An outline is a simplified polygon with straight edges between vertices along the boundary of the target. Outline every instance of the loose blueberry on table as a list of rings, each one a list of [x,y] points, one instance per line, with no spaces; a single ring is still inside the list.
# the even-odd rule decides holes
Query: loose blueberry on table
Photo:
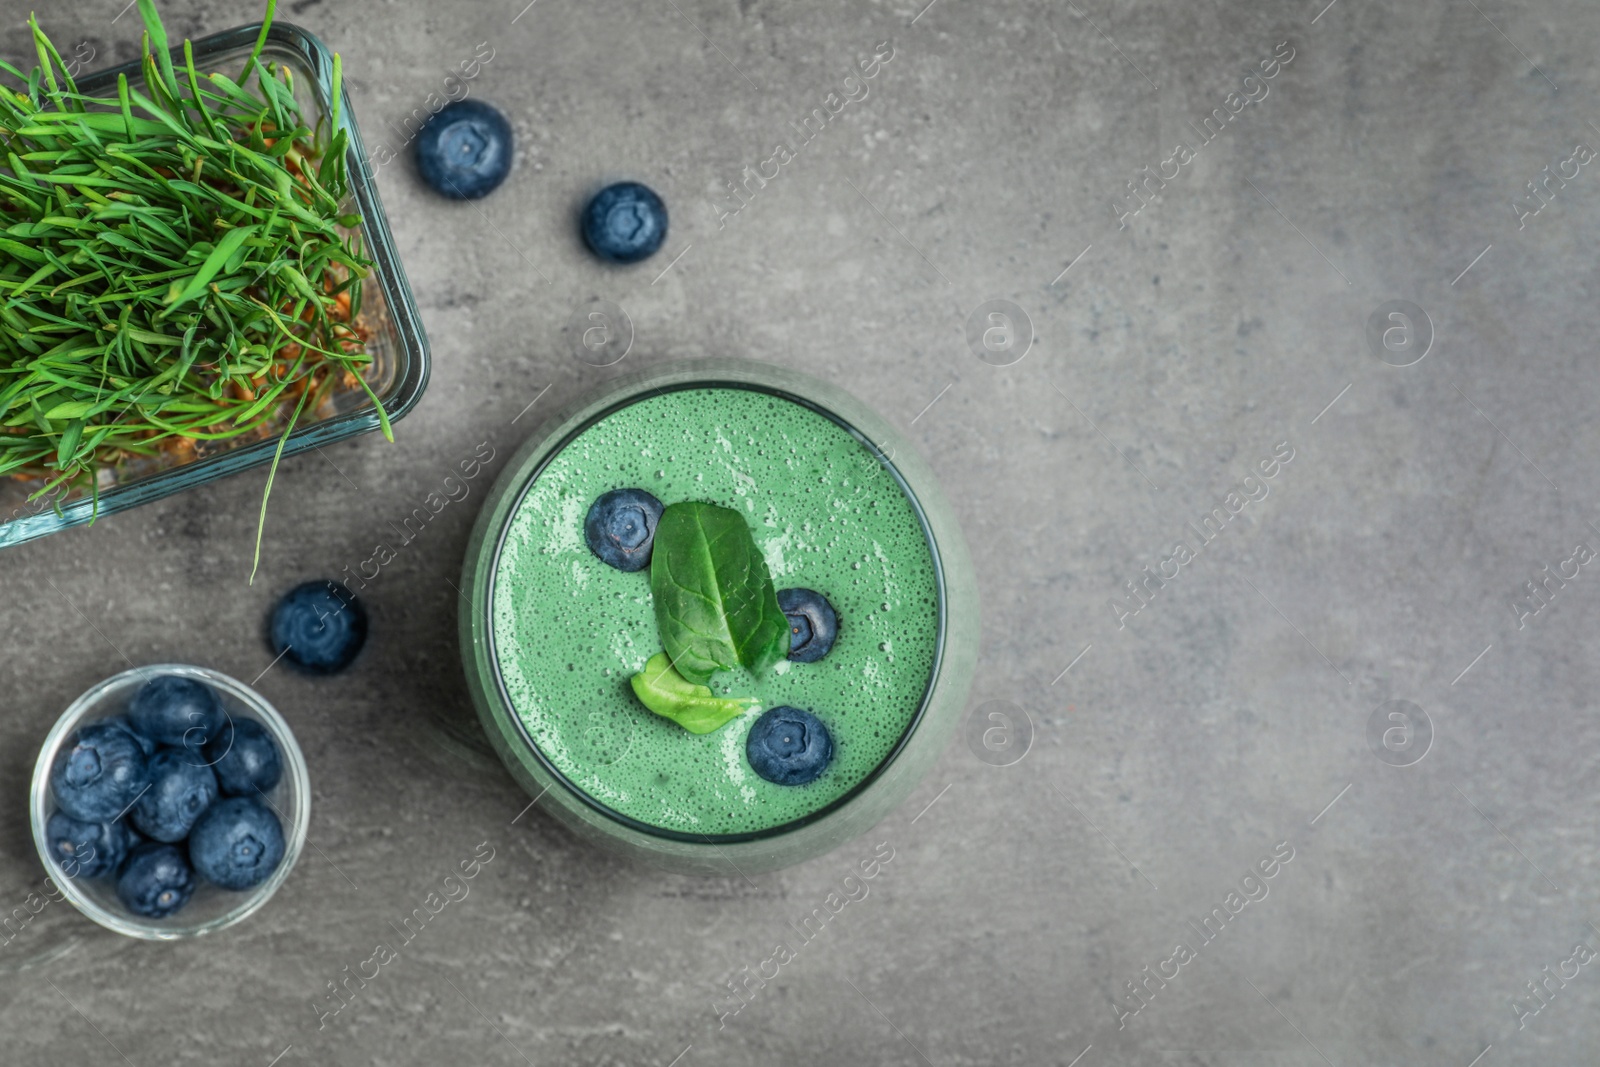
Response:
[[[203,682],[186,676],[169,674],[156,677],[145,683],[135,695],[127,708],[127,721],[133,731],[158,744],[184,747],[198,753],[205,744],[219,733],[226,720],[226,715],[214,690]]]
[[[148,785],[149,773],[143,748],[129,731],[109,723],[99,723],[79,728],[71,745],[62,749],[54,761],[50,782],[59,809],[73,818],[93,822],[110,821],[122,815]]]
[[[185,749],[163,747],[149,761],[150,786],[134,803],[130,816],[133,826],[146,836],[157,841],[170,843],[179,841],[188,835],[196,820],[218,795],[217,779],[211,767],[195,762],[194,754]]]
[[[205,754],[223,794],[253,796],[258,790],[263,793],[270,792],[280,779],[282,767],[278,748],[269,731],[254,719],[237,719],[206,747]]]
[[[778,604],[790,623],[791,640],[788,658],[796,662],[809,663],[819,660],[832,648],[838,629],[837,615],[829,601],[821,594],[808,588],[791,588],[778,591]]]
[[[189,901],[196,887],[195,873],[181,849],[172,844],[147,842],[134,849],[123,868],[117,883],[117,895],[127,909],[140,917],[156,919],[168,917],[175,913]]]
[[[225,798],[212,805],[199,819],[189,837],[189,854],[196,870],[206,878],[224,889],[245,890],[259,884],[269,876],[283,858],[285,847],[281,825],[273,812],[257,799],[242,796]]]
[[[513,156],[513,134],[507,119],[495,108],[480,101],[467,99],[446,105],[423,126],[416,141],[416,159],[420,175],[430,187],[448,198],[464,200],[482,198],[499,186],[510,172]]]
[[[781,706],[770,709],[761,715],[751,727],[746,744],[747,759],[757,775],[770,782],[781,785],[804,785],[819,777],[831,761],[833,750],[831,737],[825,725],[813,713],[793,707]]]
[[[635,182],[623,182],[607,186],[591,199],[582,214],[582,227],[585,240],[596,255],[608,261],[626,264],[640,261],[654,254],[664,242],[668,227],[668,213],[660,197],[648,187]]]
[[[350,665],[362,649],[368,633],[368,615],[362,602],[343,584],[332,580],[318,580],[304,583],[290,590],[275,607],[269,621],[269,640],[274,654],[305,673],[323,675],[337,673]]]
[[[121,820],[98,822],[78,820],[60,810],[50,815],[46,825],[46,837],[49,855],[69,878],[95,878],[115,871],[121,864],[136,840]]]
[[[604,493],[592,503],[585,520],[584,531],[586,542],[595,556],[609,565],[625,572],[640,571],[650,564],[652,547],[656,528],[664,509],[660,501],[646,491],[632,488],[623,488]]]

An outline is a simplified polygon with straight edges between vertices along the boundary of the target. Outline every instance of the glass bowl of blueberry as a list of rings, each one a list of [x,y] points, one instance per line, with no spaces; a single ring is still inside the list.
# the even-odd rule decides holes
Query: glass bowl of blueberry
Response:
[[[165,664],[131,669],[104,680],[77,698],[61,716],[42,745],[31,784],[30,819],[38,853],[66,898],[93,921],[119,933],[144,939],[173,940],[214,932],[241,921],[264,905],[291,871],[306,839],[311,788],[304,756],[283,718],[260,694],[222,673],[196,666]]]

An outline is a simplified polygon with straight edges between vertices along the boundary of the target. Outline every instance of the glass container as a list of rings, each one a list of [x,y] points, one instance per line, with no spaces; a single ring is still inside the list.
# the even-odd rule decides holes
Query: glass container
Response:
[[[419,400],[429,377],[429,350],[421,319],[394,245],[347,92],[341,94],[339,123],[348,135],[349,193],[344,210],[361,218],[357,229],[375,266],[364,287],[362,312],[356,323],[368,333],[367,349],[374,361],[362,373],[393,421],[403,417]],[[111,514],[272,461],[279,433],[245,441],[199,442],[189,454],[136,459],[120,469],[103,468],[99,474],[98,515]],[[89,522],[97,513],[92,495],[85,489],[29,500],[42,481],[0,477],[0,548]],[[290,24],[273,22],[263,52],[263,61],[287,66],[293,73],[296,96],[311,121],[328,116],[332,98],[332,55],[317,37]],[[381,428],[377,410],[363,390],[336,391],[319,410],[303,412],[283,448],[286,456]],[[261,30],[259,22],[200,39],[193,46],[197,70],[238,74]],[[79,89],[88,96],[115,96],[118,74],[127,74],[131,85],[142,84],[137,61],[78,78]],[[181,63],[181,47],[173,52]]]
[[[966,544],[952,510],[926,464],[897,430],[848,393],[797,372],[749,360],[717,359],[674,363],[617,379],[552,419],[516,452],[486,499],[467,550],[463,582],[468,604],[459,621],[465,672],[482,725],[501,759],[540,806],[581,837],[611,851],[675,872],[732,876],[779,868],[822,854],[865,832],[903,802],[943,750],[964,710],[978,649],[979,619],[976,584]],[[938,577],[938,638],[931,676],[918,709],[890,754],[850,792],[808,816],[765,830],[735,835],[695,835],[651,826],[618,813],[570,782],[539,749],[511,703],[497,658],[492,620],[494,578],[504,538],[518,505],[545,465],[579,434],[606,415],[648,396],[673,389],[731,387],[760,391],[807,406],[851,432],[897,483],[918,512]]]
[[[128,936],[151,940],[175,940],[203,935],[234,925],[259,910],[289,875],[305,843],[309,821],[310,785],[305,758],[286,722],[271,704],[249,687],[220,672],[197,666],[162,664],[129,669],[99,683],[73,701],[46,737],[36,763],[31,787],[30,818],[34,840],[42,862],[61,893],[75,908],[103,927]],[[47,820],[58,809],[48,779],[59,750],[71,743],[76,729],[123,713],[130,699],[146,681],[162,675],[179,675],[201,681],[216,690],[229,719],[252,718],[265,727],[279,748],[282,765],[281,781],[265,796],[266,803],[277,812],[284,832],[285,852],[276,870],[262,883],[247,891],[225,891],[197,875],[197,888],[188,903],[172,916],[157,920],[132,914],[117,897],[114,877],[71,877],[49,856],[46,837]]]

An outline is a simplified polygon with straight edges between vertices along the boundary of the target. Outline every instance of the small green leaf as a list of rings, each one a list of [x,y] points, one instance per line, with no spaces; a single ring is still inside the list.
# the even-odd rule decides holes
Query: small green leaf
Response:
[[[758,704],[753,698],[716,697],[708,687],[691,683],[674,670],[667,653],[658,653],[649,660],[642,672],[631,677],[630,683],[636,696],[651,711],[675,722],[692,733],[701,734],[712,732]]]
[[[6,253],[24,262],[31,264],[37,264],[45,262],[45,256],[35,249],[23,244],[7,239],[0,239],[0,253]]]
[[[684,502],[667,505],[657,527],[652,551],[651,584],[655,613],[663,643],[678,673],[691,682],[704,685],[715,671],[731,669],[741,664],[757,675],[787,655],[790,629],[778,603],[768,569],[743,516],[737,511],[706,503]]]
[[[252,567],[248,583],[253,585],[253,580],[259,568],[260,555],[268,498],[285,445],[291,434],[308,397],[309,391],[301,393],[294,411],[282,432],[272,459],[261,501]]]
[[[79,419],[89,414],[95,406],[95,401],[72,400],[56,404],[44,413],[44,417],[51,420],[62,419]]]
[[[82,419],[76,419],[69,423],[60,440],[57,453],[57,466],[61,469],[65,469],[74,456],[78,447],[85,424]]]
[[[198,273],[192,277],[182,290],[169,296],[169,306],[174,307],[204,293],[207,286],[233,255],[259,227],[253,224],[229,230],[217,243],[202,265]],[[171,290],[178,291],[178,285],[174,283]]]
[[[309,301],[316,303],[319,298],[317,293],[303,274],[291,265],[284,263],[277,267],[275,274],[286,282]]]
[[[162,78],[162,87],[173,100],[178,99],[178,87],[170,53],[170,46],[161,20],[155,8],[153,0],[139,0],[139,7],[149,38],[149,47],[155,54]]]

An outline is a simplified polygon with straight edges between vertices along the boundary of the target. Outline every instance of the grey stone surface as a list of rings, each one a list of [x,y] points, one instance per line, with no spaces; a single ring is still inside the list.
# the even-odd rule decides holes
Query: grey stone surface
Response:
[[[21,1064],[298,1063],[1344,1065],[1593,1063],[1600,971],[1589,965],[1535,1002],[1526,986],[1600,938],[1594,631],[1600,623],[1600,576],[1588,566],[1518,627],[1522,584],[1599,539],[1594,322],[1600,176],[1586,166],[1518,229],[1525,184],[1600,138],[1599,11],[1575,0],[1245,3],[840,2],[551,0],[445,4],[301,0],[282,11],[341,51],[367,140],[401,148],[395,128],[485,41],[495,50],[470,91],[505,108],[521,141],[511,180],[480,206],[441,203],[400,159],[377,178],[434,347],[433,385],[391,445],[370,437],[287,463],[275,486],[261,579],[247,586],[259,471],[0,554],[0,627],[7,655],[0,779],[14,817],[0,831],[0,888],[8,911],[42,878],[22,813],[37,744],[71,697],[128,662],[196,661],[250,680],[267,666],[262,613],[288,584],[352,565],[475,444],[490,440],[502,460],[537,420],[509,421],[545,387],[534,415],[620,370],[678,356],[747,354],[809,370],[859,394],[913,435],[958,503],[983,588],[985,637],[972,701],[1011,700],[1028,711],[1036,736],[1022,761],[996,769],[956,742],[910,802],[866,838],[800,867],[743,881],[667,877],[598,856],[545,819],[485,752],[466,698],[454,634],[459,564],[480,492],[444,513],[372,586],[373,646],[353,673],[325,683],[268,670],[258,686],[289,718],[312,762],[314,844],[267,910],[226,934],[178,946],[123,941],[53,903],[0,946],[0,1062]],[[624,175],[650,181],[674,210],[667,248],[638,269],[607,270],[579,247],[573,213],[597,183]],[[495,855],[471,889],[321,1028],[315,1004],[483,841]],[[878,841],[895,849],[885,871],[738,1014],[718,1023],[728,979],[756,969]],[[895,51],[869,88],[722,226],[723,184],[759,162],[884,39]],[[1295,56],[1123,229],[1110,205],[1199,125],[1284,40]],[[1294,455],[1217,536],[1129,618],[1112,607],[1205,516],[1283,441]],[[575,307],[598,296],[627,308],[638,334],[627,361],[605,372],[574,360],[562,329]],[[94,47],[100,63],[136,52],[135,15],[99,0],[41,11],[57,40]],[[966,347],[966,316],[996,297],[1024,307],[1037,335],[1020,363],[990,367]],[[1364,336],[1369,315],[1391,299],[1424,307],[1435,335],[1426,359],[1404,369],[1380,362]],[[1434,739],[1420,763],[1390,767],[1368,743],[1368,719],[1391,698],[1424,708]],[[1209,944],[1194,927],[1275,847],[1294,856]],[[254,4],[172,0],[173,29],[197,36],[256,18]],[[1136,1015],[1125,983],[1155,972],[1182,941],[1195,952]],[[23,63],[26,4],[0,0],[4,56]]]

